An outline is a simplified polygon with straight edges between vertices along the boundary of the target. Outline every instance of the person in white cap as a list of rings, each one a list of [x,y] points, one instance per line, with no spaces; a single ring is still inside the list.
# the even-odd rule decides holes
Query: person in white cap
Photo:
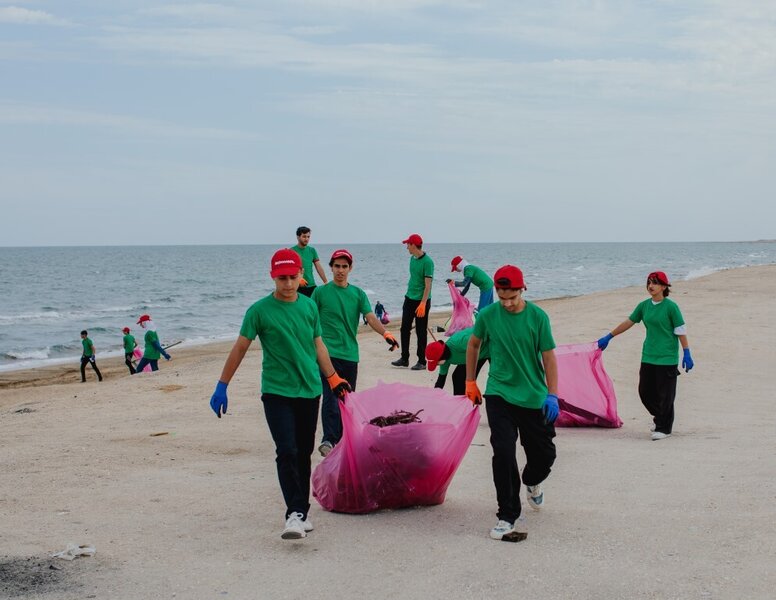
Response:
[[[143,356],[135,368],[135,374],[142,372],[146,365],[150,364],[152,371],[158,371],[158,360],[162,355],[168,362],[172,358],[160,344],[159,337],[154,323],[148,314],[143,314],[136,323],[145,330],[144,341],[144,352]]]
[[[477,309],[478,312],[494,302],[494,295],[493,291],[494,285],[493,281],[484,270],[467,262],[462,256],[456,256],[451,261],[451,273],[459,272],[464,275],[464,279],[460,281],[456,281],[447,278],[446,282],[462,288],[461,295],[465,296],[469,290],[470,285],[473,284],[478,288],[480,293]]]

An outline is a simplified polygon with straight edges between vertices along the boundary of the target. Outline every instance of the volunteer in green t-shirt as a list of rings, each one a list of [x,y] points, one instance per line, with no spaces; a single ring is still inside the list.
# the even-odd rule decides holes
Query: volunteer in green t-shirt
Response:
[[[687,373],[693,368],[694,364],[689,347],[685,321],[677,304],[668,298],[671,284],[666,274],[660,270],[648,274],[646,288],[651,297],[639,303],[629,317],[597,342],[599,349],[604,350],[613,337],[630,329],[635,323],[643,322],[647,332],[642,351],[638,390],[641,401],[653,418],[651,440],[661,440],[671,436],[674,419],[674,405],[678,374],[678,349],[680,344],[683,351],[682,366]]]
[[[494,286],[493,281],[480,267],[470,264],[461,256],[456,256],[451,261],[452,272],[462,272],[465,278],[461,281],[453,281],[451,278],[446,280],[448,284],[452,283],[457,287],[462,287],[461,294],[464,297],[468,291],[471,284],[473,284],[479,289],[480,293],[477,310],[479,311],[494,302],[493,290]]]
[[[312,298],[319,309],[323,341],[327,348],[334,368],[349,384],[352,390],[356,390],[359,356],[357,333],[361,315],[374,331],[380,334],[387,342],[391,351],[398,347],[398,343],[392,334],[387,331],[372,311],[366,293],[360,288],[349,283],[348,279],[353,267],[353,257],[346,249],[338,249],[332,255],[328,264],[332,270],[332,281],[315,289]],[[340,440],[342,436],[342,424],[338,400],[330,389],[324,385],[321,412],[321,418],[323,429],[322,441],[318,449],[324,458]],[[321,378],[326,377],[322,371]]]
[[[125,358],[125,363],[129,370],[130,374],[135,374],[135,369],[132,362],[134,355],[134,349],[137,345],[135,338],[130,333],[130,328],[124,326],[123,331],[123,346]]]
[[[498,507],[496,526],[490,531],[490,537],[497,540],[520,541],[528,535],[520,501],[521,479],[516,458],[516,443],[519,436],[526,456],[522,477],[529,505],[537,511],[543,506],[544,498],[542,483],[549,474],[556,457],[554,423],[559,411],[557,392],[558,380],[557,362],[554,351],[555,345],[548,316],[542,309],[521,297],[526,288],[521,270],[517,266],[506,265],[495,271],[494,280],[499,302],[484,308],[477,318],[467,349],[466,396],[476,404],[483,402],[476,380],[476,367],[481,345],[488,342],[490,352],[490,365],[485,393],[486,410],[491,433],[490,440],[493,450],[492,467]]]
[[[80,362],[81,382],[86,382],[85,369],[88,363],[90,364],[98,377],[98,381],[102,381],[103,378],[96,364],[96,354],[92,340],[89,338],[87,330],[82,330],[80,335],[82,340],[82,348],[83,346],[82,356]]]
[[[258,337],[262,347],[261,396],[266,420],[276,448],[276,467],[281,490],[286,505],[285,527],[281,535],[283,539],[303,539],[313,528],[308,515],[310,504],[311,455],[314,448],[320,395],[322,390],[320,371],[325,374],[329,386],[339,397],[351,390],[349,384],[337,374],[321,337],[321,325],[318,309],[312,300],[298,293],[302,265],[299,255],[291,249],[280,249],[272,256],[270,273],[275,285],[275,290],[249,307],[244,317],[239,335],[226,361],[209,404],[219,418],[228,411],[227,387],[254,339]]]
[[[326,284],[327,280],[324,270],[320,264],[319,256],[315,248],[309,245],[311,234],[311,229],[305,226],[301,226],[296,229],[297,245],[292,248],[301,258],[303,269],[298,292],[310,298],[316,287],[313,268],[317,272],[323,283]]]
[[[158,371],[158,360],[162,355],[168,362],[172,358],[161,345],[159,337],[154,323],[148,313],[140,316],[137,323],[141,328],[145,330],[144,339],[144,352],[142,357],[135,368],[135,374],[142,373],[146,365],[150,365],[152,371]]]
[[[434,388],[443,388],[451,365],[456,365],[452,377],[454,395],[464,395],[465,391],[466,369],[466,353],[469,339],[473,331],[473,326],[456,332],[446,341],[440,340],[430,343],[426,349],[426,357],[429,371],[434,371],[439,364],[439,374]],[[477,365],[476,374],[478,375],[482,367],[490,356],[487,342],[481,344]]]
[[[411,370],[426,370],[425,350],[427,343],[428,315],[430,308],[431,290],[434,271],[434,262],[422,248],[423,244],[423,238],[417,234],[413,234],[403,241],[410,255],[408,288],[404,299],[400,332],[401,346],[401,357],[390,364],[399,367],[409,367],[409,347],[412,327],[414,322],[417,339],[417,362]]]

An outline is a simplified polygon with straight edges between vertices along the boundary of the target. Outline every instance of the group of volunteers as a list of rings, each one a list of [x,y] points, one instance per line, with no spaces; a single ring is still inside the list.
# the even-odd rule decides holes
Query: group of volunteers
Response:
[[[163,356],[168,362],[172,358],[161,344],[154,322],[148,314],[142,314],[136,323],[145,331],[144,338],[144,351],[139,361],[135,365],[134,358],[135,349],[138,345],[129,327],[125,327],[121,330],[123,334],[122,343],[124,352],[125,362],[130,374],[141,372],[149,365],[152,371],[158,371],[158,360]],[[93,342],[88,336],[88,330],[82,330],[81,335],[83,349],[82,353],[80,370],[82,383],[86,381],[85,372],[86,365],[91,365],[98,377],[98,381],[102,381],[103,377],[96,364],[96,352]]]
[[[460,256],[451,259],[452,272],[463,273],[463,281],[447,280],[448,285],[462,287],[465,294],[472,284],[481,291],[474,325],[447,338],[427,344],[428,320],[431,304],[434,261],[423,248],[423,237],[414,233],[402,242],[410,253],[408,286],[403,305],[399,343],[373,312],[365,291],[349,282],[355,257],[346,249],[335,250],[329,260],[332,278],[328,281],[315,249],[310,244],[310,228],[297,229],[297,246],[276,251],[269,262],[274,291],[247,308],[237,340],[226,360],[209,405],[220,419],[228,410],[227,387],[256,336],[262,345],[261,399],[267,423],[276,448],[277,473],[286,508],[282,539],[301,539],[314,529],[309,515],[311,462],[320,407],[323,434],[318,450],[325,458],[343,436],[339,402],[356,389],[359,358],[357,331],[361,318],[388,343],[390,351],[400,348],[400,356],[390,364],[396,367],[409,367],[411,332],[414,325],[417,339],[417,361],[411,370],[440,370],[435,387],[444,387],[450,366],[455,366],[452,377],[454,395],[465,395],[475,406],[484,402],[491,434],[493,480],[496,488],[497,522],[489,534],[495,540],[518,541],[528,536],[519,494],[525,484],[528,504],[538,511],[544,504],[544,483],[556,458],[554,423],[559,413],[557,360],[549,316],[539,307],[522,296],[527,288],[520,268],[507,264],[497,269],[492,277]],[[628,318],[596,343],[603,351],[613,337],[642,321],[646,329],[638,394],[654,421],[652,440],[663,439],[671,435],[678,370],[677,349],[680,343],[683,350],[682,366],[687,372],[693,367],[684,320],[677,305],[668,299],[670,283],[664,272],[656,271],[648,275],[646,288],[651,297],[640,303]],[[484,394],[478,386],[477,376],[486,361],[490,363]],[[526,462],[521,475],[516,456],[518,438],[526,454]],[[324,284],[315,286],[314,269]]]

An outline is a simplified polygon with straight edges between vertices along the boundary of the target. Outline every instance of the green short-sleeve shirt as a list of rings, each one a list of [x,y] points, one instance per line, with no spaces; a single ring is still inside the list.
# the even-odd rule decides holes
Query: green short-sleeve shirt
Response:
[[[359,349],[357,339],[358,326],[362,315],[366,315],[372,312],[369,300],[365,292],[359,287],[349,284],[345,287],[341,287],[331,281],[324,285],[316,287],[312,295],[312,299],[317,306],[320,314],[322,337],[331,357],[355,362],[359,362]]]
[[[144,336],[144,351],[143,358],[150,360],[157,360],[160,358],[161,354],[155,346],[154,342],[159,342],[157,331],[147,330]]]
[[[125,354],[133,352],[135,345],[135,337],[130,334],[125,334],[123,337],[123,345]]]
[[[664,298],[659,304],[654,304],[650,297],[637,305],[629,318],[634,323],[643,322],[646,329],[646,336],[642,350],[642,362],[658,365],[678,365],[678,338],[674,333],[674,329],[685,324],[683,317],[677,304],[669,298]]]
[[[463,276],[471,278],[471,283],[475,285],[482,292],[487,291],[494,287],[494,283],[490,276],[482,269],[474,265],[468,264],[463,270]]]
[[[468,343],[474,329],[473,327],[469,327],[454,333],[445,343],[446,347],[450,350],[450,357],[439,368],[439,373],[446,376],[451,366],[458,365],[466,365],[466,354]],[[490,357],[489,350],[489,342],[483,341],[480,346],[479,359],[485,359]]]
[[[94,353],[94,349],[92,340],[87,337],[82,339],[83,353],[83,357],[91,357]]]
[[[303,248],[297,245],[290,249],[300,255],[302,263],[303,269],[302,277],[307,281],[308,286],[315,286],[316,284],[314,276],[315,272],[313,264],[314,262],[319,260],[318,254],[315,248],[308,245]]]
[[[410,256],[409,268],[410,276],[406,296],[412,300],[421,300],[425,289],[425,282],[426,278],[433,278],[434,270],[434,262],[426,252],[421,257],[417,258],[414,256]],[[429,291],[429,300],[431,297],[431,291]]]
[[[295,302],[283,302],[271,294],[252,305],[246,312],[239,335],[251,340],[259,337],[263,353],[261,384],[261,391],[286,397],[317,398],[323,392],[314,339],[321,336],[321,328],[318,310],[314,302],[300,293]]]
[[[485,394],[501,396],[505,401],[527,408],[536,409],[541,407],[548,393],[541,353],[555,348],[549,318],[543,310],[531,302],[526,302],[525,308],[520,313],[510,313],[499,303],[492,304],[481,310],[475,323],[473,334],[484,342],[490,342],[490,367]]]

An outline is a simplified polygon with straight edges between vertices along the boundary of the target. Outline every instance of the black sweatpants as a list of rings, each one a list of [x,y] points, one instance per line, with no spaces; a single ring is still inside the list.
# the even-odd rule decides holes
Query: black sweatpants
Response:
[[[135,369],[132,363],[133,358],[135,353],[131,352],[127,352],[129,353],[125,353],[125,364],[128,368],[131,375],[135,373]]]
[[[528,409],[509,403],[500,396],[486,395],[485,400],[486,411],[491,432],[490,441],[493,450],[492,469],[498,504],[497,518],[512,523],[521,515],[520,491],[521,482],[516,455],[516,443],[519,436],[526,456],[526,464],[523,470],[522,481],[525,485],[535,485],[542,482],[549,474],[556,457],[556,450],[553,441],[555,434],[554,425],[545,423],[542,409]]]
[[[405,360],[409,360],[409,348],[411,333],[411,329],[414,321],[416,330],[417,340],[417,352],[418,362],[426,364],[425,352],[427,341],[428,318],[430,309],[430,299],[426,301],[426,313],[424,317],[420,318],[415,315],[415,311],[420,304],[420,300],[413,300],[405,295],[402,312],[402,319],[400,331],[401,353],[401,358]]]
[[[656,365],[642,362],[640,367],[638,393],[643,404],[653,418],[656,432],[671,434],[674,420],[674,404],[676,392],[677,378],[679,374],[678,365]]]
[[[466,364],[462,365],[457,365],[452,374],[453,394],[457,396],[465,394],[466,368]],[[488,359],[480,359],[477,363],[475,379],[479,375],[480,371]]]
[[[86,382],[85,371],[87,364],[90,364],[97,375],[99,381],[102,381],[102,376],[96,364],[95,356],[87,357],[82,355],[80,365],[81,379],[82,382]]]

